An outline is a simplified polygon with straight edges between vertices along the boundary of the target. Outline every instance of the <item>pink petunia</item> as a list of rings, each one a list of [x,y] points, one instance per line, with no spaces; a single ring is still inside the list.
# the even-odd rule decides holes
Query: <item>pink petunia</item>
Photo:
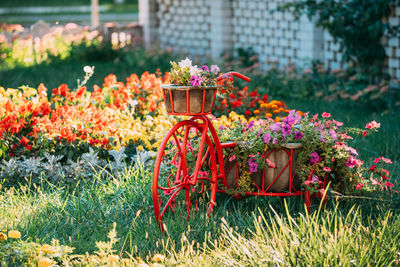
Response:
[[[331,169],[328,167],[323,167],[323,170],[326,172],[331,172]]]
[[[381,156],[381,160],[385,163],[388,164],[392,164],[392,161],[389,159],[382,157]]]
[[[374,179],[373,178],[369,179],[371,180],[372,185],[380,185],[380,183]]]
[[[229,158],[229,162],[230,162],[236,159],[236,156],[234,155]]]
[[[340,122],[333,120],[332,119],[333,123],[335,123],[336,126],[342,126],[343,124],[343,122]]]
[[[365,128],[370,129],[375,129],[380,128],[380,123],[375,122],[377,121],[373,121],[369,123],[367,123]]]
[[[341,138],[344,139],[351,139],[352,141],[353,137],[349,136],[348,135],[344,133],[344,134],[341,135]]]
[[[267,158],[266,160],[267,164],[268,167],[271,168],[277,168],[276,164]]]
[[[350,168],[353,168],[357,166],[362,165],[362,162],[358,159],[354,158],[356,157],[350,156],[345,162],[346,166]]]
[[[331,117],[331,114],[326,112],[323,112],[322,115],[322,117],[327,118]]]
[[[310,159],[311,163],[316,164],[317,164],[320,159],[320,157],[317,152],[314,152],[310,154]]]

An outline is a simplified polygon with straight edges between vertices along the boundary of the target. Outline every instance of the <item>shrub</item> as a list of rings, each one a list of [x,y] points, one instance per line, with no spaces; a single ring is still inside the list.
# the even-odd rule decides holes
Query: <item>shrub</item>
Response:
[[[328,31],[337,43],[338,42],[345,61],[354,63],[360,69],[363,74],[368,74],[372,81],[376,81],[376,77],[382,77],[382,72],[384,68],[384,61],[387,56],[381,40],[384,35],[392,36],[398,32],[399,25],[390,25],[388,21],[393,5],[399,2],[395,0],[350,0],[346,1],[328,0],[323,1],[311,0],[302,0],[282,5],[279,10],[290,10],[295,14],[297,18],[304,14],[310,18],[315,18],[317,26],[320,26]]]

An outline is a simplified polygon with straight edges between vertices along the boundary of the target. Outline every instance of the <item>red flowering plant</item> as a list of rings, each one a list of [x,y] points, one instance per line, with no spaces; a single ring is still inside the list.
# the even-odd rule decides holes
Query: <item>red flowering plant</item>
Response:
[[[261,96],[257,91],[250,92],[247,86],[240,89],[232,84],[232,89],[229,94],[221,95],[217,95],[220,101],[216,101],[216,109],[214,113],[217,115],[221,115],[227,112],[233,111],[239,114],[243,114],[246,118],[255,117],[273,118],[278,117],[286,116],[289,111],[284,101],[280,101],[274,100],[270,101],[267,94]]]
[[[349,141],[354,138],[348,135],[352,133],[366,135],[364,129],[350,128],[344,128],[342,123],[333,119],[329,113],[324,112],[321,117],[317,114],[311,117],[308,113],[304,114],[292,110],[281,122],[271,119],[246,122],[239,121],[227,126],[219,128],[219,134],[222,142],[234,141],[239,145],[232,149],[228,149],[224,151],[226,159],[235,159],[240,164],[241,174],[239,180],[239,189],[251,192],[253,184],[249,178],[252,173],[256,173],[266,167],[273,168],[276,163],[266,158],[265,154],[268,149],[279,148],[291,143],[299,143],[303,146],[296,160],[296,172],[302,183],[306,187],[313,193],[323,193],[323,185],[330,183],[333,190],[337,192],[348,193],[359,189],[372,190],[390,190],[393,184],[389,182],[389,172],[383,168],[383,164],[391,164],[390,160],[383,157],[376,159],[371,167],[367,167],[359,158],[357,150],[351,147]],[[366,125],[367,134],[376,131],[379,126],[375,121]]]

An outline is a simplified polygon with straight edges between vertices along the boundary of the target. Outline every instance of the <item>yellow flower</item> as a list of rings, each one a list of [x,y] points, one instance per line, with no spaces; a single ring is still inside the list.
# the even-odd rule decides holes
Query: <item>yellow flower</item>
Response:
[[[281,118],[280,117],[276,117],[275,121],[276,119],[276,122],[280,122],[281,120]]]
[[[8,232],[8,237],[13,239],[17,239],[21,238],[21,233],[19,231],[15,230],[11,231]]]
[[[108,258],[108,262],[113,263],[117,263],[119,259],[119,256],[117,255],[109,255]]]
[[[123,258],[122,260],[122,264],[126,266],[129,266],[131,264],[131,260],[126,258]]]
[[[160,262],[163,262],[165,260],[165,256],[160,254],[155,254],[152,259],[153,262],[158,262],[156,263]]]
[[[142,151],[143,151],[144,147],[141,145],[140,144],[137,148],[137,150]]]
[[[50,253],[54,253],[55,252],[55,248],[54,250],[53,246],[46,244],[44,244],[40,249],[42,252],[50,254]]]
[[[51,266],[54,262],[50,259],[46,257],[44,257],[40,259],[38,263],[38,267],[47,267]]]
[[[254,109],[254,114],[256,115],[260,113],[260,110],[256,109],[255,111]]]
[[[4,233],[0,232],[0,241],[7,240],[7,235]]]

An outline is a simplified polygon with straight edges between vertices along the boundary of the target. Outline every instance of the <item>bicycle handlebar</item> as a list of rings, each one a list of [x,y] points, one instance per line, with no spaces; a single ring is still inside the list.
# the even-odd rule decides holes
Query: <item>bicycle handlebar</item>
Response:
[[[237,77],[248,82],[252,81],[251,80],[250,78],[237,72],[228,72],[218,77],[217,80],[219,81],[226,78],[230,75],[236,76]]]

